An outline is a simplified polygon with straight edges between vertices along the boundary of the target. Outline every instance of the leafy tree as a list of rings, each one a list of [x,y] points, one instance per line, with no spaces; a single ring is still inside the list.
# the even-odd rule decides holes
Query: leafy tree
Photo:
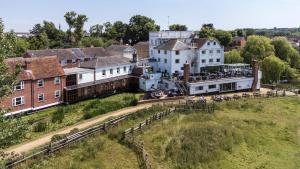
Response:
[[[15,41],[16,37],[13,33],[7,33],[9,34],[4,33],[4,25],[1,19],[0,17],[0,73],[0,101],[10,94],[12,91],[13,86],[16,82],[16,78],[20,70],[17,66],[15,72],[9,71],[9,70],[4,61],[5,59],[6,58],[15,54],[16,45]],[[26,124],[22,119],[4,119],[3,114],[7,111],[0,108],[0,148],[4,148],[12,144],[17,142],[22,138],[24,137],[28,126],[27,122]]]
[[[257,34],[256,33],[254,29],[252,29],[248,28],[250,29],[245,29],[246,38],[247,37]]]
[[[92,37],[101,37],[102,35],[104,26],[99,24],[98,24],[91,26],[89,32]]]
[[[222,44],[220,45],[227,46],[231,43],[232,39],[232,36],[230,32],[222,30],[216,30],[215,33],[214,37],[219,40],[219,42]]]
[[[148,17],[140,15],[136,15],[132,17],[131,16],[128,27],[125,34],[125,41],[126,43],[135,44],[139,42],[140,41],[148,41],[149,37],[149,32],[154,31],[159,31],[160,29],[161,28],[157,25],[156,25],[154,20]]]
[[[29,49],[30,45],[30,43],[25,39],[21,38],[17,38],[16,43],[16,56],[20,56],[24,55],[27,50]]]
[[[122,39],[126,36],[125,35],[128,25],[124,23],[121,21],[117,21],[113,24],[112,29],[113,30],[115,35],[114,35],[113,39],[118,40],[116,41],[124,40]]]
[[[300,69],[300,55],[298,51],[295,49],[293,47],[289,53],[289,63],[292,68]]]
[[[241,37],[245,37],[246,36],[246,32],[242,29],[238,29],[236,30],[237,36]]]
[[[227,64],[240,63],[244,62],[243,61],[243,57],[241,57],[241,52],[239,51],[240,50],[234,49],[228,52],[226,52],[224,57],[225,61],[223,61]]]
[[[249,37],[245,46],[243,49],[242,54],[243,57],[245,62],[247,63],[251,63],[253,59],[260,61],[265,60],[263,59],[271,55],[274,55],[274,48],[271,44],[271,40],[268,38],[260,36],[255,36],[255,35]]]
[[[208,38],[215,37],[215,30],[212,24],[204,24],[201,29],[199,33],[199,37],[202,38]]]
[[[270,56],[263,59],[261,66],[263,75],[263,81],[266,83],[277,83],[280,79],[280,78],[286,69],[286,66],[284,62],[277,57],[273,55]]]
[[[67,32],[68,38],[69,36],[69,41],[73,44],[75,43],[76,45],[80,44],[80,42],[82,39],[84,35],[83,29],[85,21],[86,23],[88,19],[86,16],[87,15],[77,14],[76,12],[72,11],[71,12],[67,12],[64,16],[67,23],[69,27]]]
[[[97,47],[102,47],[104,46],[104,42],[102,38],[98,37],[84,37],[82,40],[82,46],[87,47],[92,47],[90,46]]]
[[[28,47],[32,50],[34,50],[47,49],[49,46],[49,41],[48,37],[46,33],[42,32],[42,33],[36,36],[32,37],[29,39],[30,47]]]
[[[291,52],[291,51],[293,48],[290,43],[289,43],[285,37],[276,37],[271,43],[274,47],[275,51],[275,55],[281,59],[285,61],[289,61],[289,56]]]
[[[188,29],[186,25],[176,24],[172,24],[174,25],[170,25],[169,28],[170,31],[187,31]]]

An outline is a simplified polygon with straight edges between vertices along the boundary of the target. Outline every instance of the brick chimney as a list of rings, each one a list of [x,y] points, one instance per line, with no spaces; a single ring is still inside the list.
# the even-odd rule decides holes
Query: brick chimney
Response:
[[[252,73],[254,80],[253,78],[252,89],[253,92],[257,90],[257,86],[258,82],[259,78],[258,80],[258,75],[259,65],[257,60],[253,60],[252,63]]]
[[[133,63],[137,63],[137,53],[135,51],[132,55],[132,61]]]
[[[31,62],[30,61],[26,59],[25,62],[25,66],[23,67],[27,70],[31,70]]]
[[[184,63],[184,74],[183,72],[184,76],[183,78],[185,83],[187,83],[189,81],[190,71],[190,65],[186,63],[185,65]]]

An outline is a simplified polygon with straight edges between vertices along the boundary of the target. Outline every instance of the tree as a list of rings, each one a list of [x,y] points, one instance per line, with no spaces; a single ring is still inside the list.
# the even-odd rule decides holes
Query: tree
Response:
[[[247,37],[257,34],[256,33],[254,29],[253,29],[247,28],[249,29],[245,29],[246,38]]]
[[[293,47],[289,53],[289,63],[292,68],[300,69],[300,55],[298,51],[295,49]]]
[[[160,29],[161,28],[157,25],[156,25],[154,20],[148,17],[140,15],[136,15],[132,17],[131,16],[128,27],[125,34],[125,39],[124,37],[125,42],[131,44],[135,44],[139,42],[140,41],[148,41],[149,39],[149,32],[154,31],[159,31]]]
[[[215,37],[215,30],[213,26],[213,24],[204,24],[201,29],[199,33],[199,37],[202,38],[208,38]]]
[[[245,62],[247,63],[251,63],[253,59],[260,61],[265,60],[263,59],[271,55],[274,55],[274,48],[271,44],[271,40],[270,39],[265,37],[259,36],[254,35],[249,37],[245,46],[243,49],[242,54],[243,57]]]
[[[117,21],[113,24],[112,29],[113,30],[115,35],[114,35],[113,39],[117,40],[118,41],[123,40],[125,36],[125,35],[128,25],[124,23],[121,21]]]
[[[104,26],[99,24],[97,24],[92,26],[91,26],[89,30],[90,35],[93,37],[101,37],[102,35]]]
[[[277,83],[280,79],[280,78],[285,70],[286,70],[286,66],[284,62],[274,55],[272,55],[263,59],[261,66],[263,75],[263,81],[266,83]]]
[[[276,37],[271,43],[274,47],[275,51],[275,55],[281,59],[285,61],[289,61],[289,56],[292,51],[293,47],[291,45],[285,37]]]
[[[240,63],[244,62],[243,61],[243,57],[241,57],[241,52],[239,51],[240,50],[234,49],[228,52],[226,52],[224,57],[225,61],[223,61],[227,64]]]
[[[220,44],[226,47],[227,46],[230,44],[232,40],[232,36],[230,32],[222,30],[216,30],[214,34],[215,34],[214,37],[220,41],[218,42],[222,43]]]
[[[170,25],[169,28],[170,31],[187,31],[188,29],[186,25],[176,24],[172,24],[174,25]]]
[[[85,21],[86,23],[88,19],[86,16],[87,15],[79,15],[81,14],[77,15],[76,21],[75,24],[75,31],[74,29],[75,39],[77,44],[81,44],[80,43],[84,35],[83,29]]]
[[[0,101],[10,94],[11,94],[13,87],[16,83],[16,78],[20,70],[19,66],[16,67],[15,71],[9,71],[9,70],[4,61],[7,57],[13,55],[11,54],[15,54],[14,50],[16,49],[16,43],[11,42],[15,42],[16,36],[12,33],[7,33],[9,34],[4,33],[4,25],[0,17],[0,73]],[[10,145],[17,142],[22,138],[25,136],[25,132],[26,132],[28,128],[28,124],[21,119],[4,119],[3,114],[7,111],[0,108],[0,148],[5,148]]]
[[[70,40],[71,44],[75,44],[74,43],[77,45],[81,43],[80,42],[84,35],[83,29],[85,21],[86,23],[88,19],[86,16],[87,15],[77,14],[76,12],[72,11],[71,12],[67,12],[64,16],[67,23],[69,27],[67,33],[69,38],[69,42]]]
[[[17,56],[23,56],[29,48],[30,47],[30,43],[25,39],[21,38],[17,38],[16,43],[16,49],[15,47],[16,53],[15,51],[16,55]]]
[[[245,31],[242,29],[238,29],[236,30],[237,36],[241,37],[245,37],[246,35]]]
[[[49,46],[49,40],[46,33],[44,32],[43,32],[37,36],[32,37],[29,39],[30,47],[28,47],[32,50],[34,50],[47,49]]]
[[[103,42],[102,38],[98,37],[84,37],[82,40],[82,46],[87,47],[92,47],[90,46],[97,47],[102,47],[104,46],[104,42]]]

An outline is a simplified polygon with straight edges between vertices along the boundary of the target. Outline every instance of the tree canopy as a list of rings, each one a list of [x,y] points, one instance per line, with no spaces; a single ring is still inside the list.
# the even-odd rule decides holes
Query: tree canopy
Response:
[[[239,50],[235,49],[232,50],[228,52],[225,52],[224,60],[225,64],[241,63],[243,63],[243,57],[241,57],[241,52]]]
[[[169,28],[170,31],[187,31],[188,29],[186,25],[176,24],[172,24],[174,25],[170,25]]]
[[[248,37],[248,38],[247,42],[243,50],[242,55],[246,63],[251,63],[253,59],[254,60],[262,61],[265,58],[269,56],[274,55],[274,48],[271,44],[271,40],[269,38],[261,36],[257,36],[255,35]]]
[[[277,83],[282,75],[286,68],[286,66],[284,62],[274,55],[271,55],[271,56],[264,58],[261,65],[262,70],[263,74],[263,81],[266,83]]]
[[[219,40],[219,42],[222,44],[220,45],[227,46],[232,42],[232,34],[230,32],[222,30],[216,30],[214,34],[214,37]]]

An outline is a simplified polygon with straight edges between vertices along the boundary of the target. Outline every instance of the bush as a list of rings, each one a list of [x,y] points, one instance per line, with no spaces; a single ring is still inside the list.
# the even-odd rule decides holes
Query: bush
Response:
[[[63,119],[64,119],[64,115],[66,111],[68,108],[64,107],[58,107],[56,111],[52,114],[52,120],[51,118],[52,123],[57,123],[55,122],[62,123]]]
[[[42,132],[46,131],[47,127],[47,123],[42,121],[41,122],[37,122],[33,127],[33,131],[36,132]]]
[[[64,134],[55,134],[57,135],[53,135],[51,139],[51,142],[55,142],[60,140],[64,138],[65,138],[66,135]]]

